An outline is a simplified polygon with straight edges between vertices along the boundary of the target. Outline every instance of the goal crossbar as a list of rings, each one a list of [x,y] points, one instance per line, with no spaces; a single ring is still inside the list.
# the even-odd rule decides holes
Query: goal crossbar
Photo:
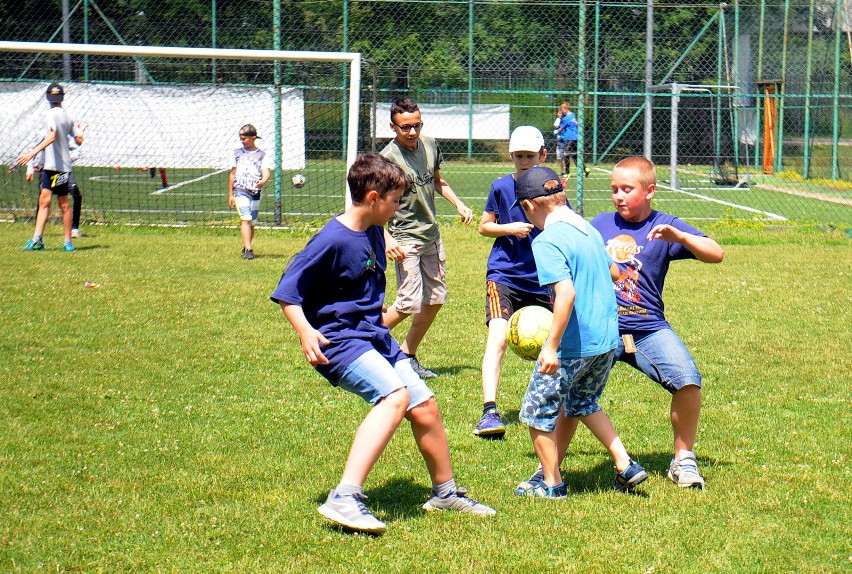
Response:
[[[94,55],[115,55],[131,57],[165,57],[194,59],[247,59],[267,61],[334,62],[349,64],[348,134],[346,152],[346,164],[347,170],[354,162],[357,156],[357,141],[360,98],[361,70],[361,54],[356,52],[287,51],[282,50],[195,48],[183,47],[110,45],[88,44],[32,42],[0,41],[0,52],[40,53]],[[348,189],[345,194],[347,205],[349,201]]]

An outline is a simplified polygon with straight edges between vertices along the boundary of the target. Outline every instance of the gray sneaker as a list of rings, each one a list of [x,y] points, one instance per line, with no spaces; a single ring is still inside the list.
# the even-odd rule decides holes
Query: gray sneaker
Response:
[[[410,362],[411,366],[421,379],[426,379],[439,377],[437,373],[426,368],[421,365],[415,356],[410,356]]]
[[[703,489],[704,485],[704,480],[701,476],[698,471],[695,453],[691,451],[681,451],[685,452],[685,456],[679,459],[675,458],[672,459],[667,475],[670,480],[682,488],[688,488]]]
[[[426,511],[439,510],[454,510],[465,513],[470,513],[480,515],[493,515],[497,512],[492,508],[482,504],[473,499],[466,497],[467,492],[466,489],[459,487],[456,492],[444,498],[433,495],[423,506]]]
[[[318,512],[333,522],[345,528],[356,531],[377,534],[386,532],[386,524],[375,518],[363,502],[368,497],[362,493],[340,496],[333,489],[329,494],[325,503],[318,508]]]

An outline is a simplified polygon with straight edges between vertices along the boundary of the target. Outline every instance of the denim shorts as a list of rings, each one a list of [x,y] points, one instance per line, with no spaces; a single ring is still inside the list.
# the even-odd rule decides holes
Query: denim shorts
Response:
[[[627,363],[645,374],[672,394],[687,385],[694,385],[701,388],[702,379],[692,356],[678,335],[671,329],[662,329],[657,331],[633,333],[635,345],[638,351],[634,354],[625,353],[623,342],[619,336],[619,345],[616,350],[615,359]]]
[[[409,358],[401,360],[392,366],[377,350],[370,350],[360,356],[348,366],[338,383],[338,386],[359,396],[372,405],[396,390],[405,387],[409,393],[410,401],[407,411],[425,402],[434,394],[411,367]]]
[[[250,221],[254,224],[257,220],[259,208],[260,199],[253,199],[243,195],[235,195],[235,205],[242,221]]]
[[[560,412],[564,409],[565,416],[570,418],[588,416],[601,410],[598,402],[606,384],[613,361],[614,351],[588,357],[563,359],[556,374],[540,374],[538,362],[524,397],[519,415],[519,420],[529,426],[545,432],[553,432]]]

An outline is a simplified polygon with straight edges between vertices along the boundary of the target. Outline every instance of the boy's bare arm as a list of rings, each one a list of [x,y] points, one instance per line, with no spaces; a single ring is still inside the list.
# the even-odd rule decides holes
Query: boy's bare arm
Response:
[[[511,235],[519,238],[523,238],[527,237],[534,227],[532,224],[521,222],[513,222],[506,224],[497,223],[496,216],[493,212],[485,211],[482,215],[478,230],[480,234],[486,237],[494,238]]]
[[[556,374],[559,367],[558,349],[572,313],[576,294],[573,282],[569,279],[565,279],[554,284],[553,318],[550,332],[539,356],[540,372],[546,374]]]
[[[434,182],[436,192],[449,201],[456,209],[461,221],[467,226],[473,221],[473,212],[455,193],[446,181],[441,178],[439,170],[435,170],[434,175],[435,179]]]
[[[320,345],[326,345],[330,343],[324,336],[309,323],[304,314],[302,307],[298,305],[281,302],[280,304],[285,316],[299,336],[303,352],[307,360],[311,365],[328,364],[329,362],[320,349]]]
[[[234,182],[236,170],[236,167],[233,167],[229,173],[228,188],[228,198],[229,206],[231,209],[235,208],[235,200],[233,192]]]
[[[43,140],[34,148],[28,152],[20,155],[16,159],[16,165],[23,165],[28,162],[40,152],[45,149],[55,141],[56,137],[56,131],[51,129],[47,133]]]
[[[262,189],[270,179],[271,172],[267,167],[261,170],[262,175],[260,180],[258,181],[257,186],[258,189]]]
[[[650,241],[656,239],[662,239],[666,241],[680,243],[692,252],[698,260],[707,263],[718,263],[722,261],[724,257],[724,252],[717,242],[710,238],[699,236],[684,232],[666,224],[662,224],[654,227],[648,234],[647,239]]]

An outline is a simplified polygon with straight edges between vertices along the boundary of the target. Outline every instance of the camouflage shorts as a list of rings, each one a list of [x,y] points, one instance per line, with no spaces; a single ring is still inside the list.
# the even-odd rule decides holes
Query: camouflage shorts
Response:
[[[537,364],[524,397],[518,419],[528,426],[547,432],[554,431],[558,414],[564,409],[566,417],[581,417],[593,414],[601,410],[598,402],[606,384],[613,360],[614,351],[589,357],[564,359],[561,363],[558,372],[553,375],[539,373]]]

